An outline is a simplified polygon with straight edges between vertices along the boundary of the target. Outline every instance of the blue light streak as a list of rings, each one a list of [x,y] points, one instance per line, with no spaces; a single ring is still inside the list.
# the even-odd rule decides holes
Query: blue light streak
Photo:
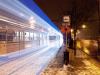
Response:
[[[34,22],[36,23],[32,24],[29,24],[29,22],[26,26],[26,23],[22,24],[20,24],[24,22],[19,23],[18,21],[16,22],[12,19],[11,21],[11,19],[6,17],[6,19],[3,18],[5,17],[1,15],[0,18],[1,16],[0,20],[7,22],[14,24],[12,25],[17,24],[15,25],[19,24],[19,26],[23,27],[21,28],[27,27],[28,28],[40,30],[39,29],[37,26],[40,26],[46,29],[50,28],[53,32],[60,34],[62,33],[59,33],[60,31],[53,23],[43,12],[32,0],[22,0],[18,1],[20,0],[6,0],[8,1],[3,0],[1,1],[0,2],[0,9],[5,10],[5,11],[17,16],[21,18],[30,22],[32,16],[34,18]],[[31,10],[27,7],[26,6],[28,5],[24,6],[26,5],[22,5],[24,4],[19,1],[21,1],[29,1],[25,3],[27,3],[32,1],[32,4],[29,5],[33,5],[33,10]],[[35,26],[32,26],[33,25]],[[34,28],[31,28],[32,27]]]
[[[25,5],[35,13],[43,19],[54,28],[59,32],[62,33],[60,31],[54,24],[46,15],[36,4],[34,1],[35,0],[18,0],[21,2]]]

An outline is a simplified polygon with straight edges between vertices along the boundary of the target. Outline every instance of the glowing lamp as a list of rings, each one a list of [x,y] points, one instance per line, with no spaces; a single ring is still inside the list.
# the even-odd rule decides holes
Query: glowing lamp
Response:
[[[87,26],[84,25],[81,27],[85,28]]]

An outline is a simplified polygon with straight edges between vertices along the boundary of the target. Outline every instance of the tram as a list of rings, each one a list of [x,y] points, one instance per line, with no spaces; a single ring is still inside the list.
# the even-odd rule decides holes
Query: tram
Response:
[[[57,42],[59,47],[62,45],[62,36],[61,32],[54,28],[53,26],[43,19],[38,15],[23,4],[20,1],[16,0],[1,0],[0,3],[0,55],[3,55],[14,52],[24,50],[29,48],[38,47],[43,46],[41,47],[48,46],[51,44],[49,43]],[[38,10],[40,10],[39,8]],[[35,9],[34,11],[36,11]]]

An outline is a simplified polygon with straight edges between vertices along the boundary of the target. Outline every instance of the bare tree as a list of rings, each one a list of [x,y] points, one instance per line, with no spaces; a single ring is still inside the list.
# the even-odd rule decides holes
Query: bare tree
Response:
[[[82,28],[82,24],[87,23],[89,23],[97,20],[93,18],[95,16],[93,16],[95,12],[94,5],[92,4],[87,3],[83,5],[82,3],[75,2],[77,1],[75,0],[71,2],[72,5],[69,9],[68,7],[67,15],[68,13],[71,17],[71,22],[70,27],[75,30],[74,31],[73,34],[74,32],[74,40],[76,37],[76,33],[78,29]],[[74,53],[76,56],[76,39],[74,42]]]
[[[82,4],[82,3],[75,2],[77,1],[75,0],[71,2],[72,5],[67,12],[67,15],[68,13],[71,17],[71,25],[70,26],[73,30],[74,28],[74,38],[75,40],[77,30],[81,28],[82,24],[87,23],[89,23],[94,21],[97,20],[93,18],[93,16],[95,12],[94,5],[93,4],[89,4],[87,3],[83,5]]]

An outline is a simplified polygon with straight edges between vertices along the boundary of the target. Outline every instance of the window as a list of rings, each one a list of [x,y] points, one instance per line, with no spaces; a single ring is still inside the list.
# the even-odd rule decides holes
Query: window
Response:
[[[41,35],[37,34],[37,40],[40,40],[40,36]]]
[[[29,41],[29,32],[25,32],[25,41]]]
[[[31,41],[34,40],[34,36],[33,33],[30,33],[30,39]]]
[[[45,40],[45,35],[43,35],[43,40]]]
[[[13,42],[13,39],[14,31],[9,29],[7,32],[7,42]]]
[[[55,38],[58,40],[60,40],[60,36],[59,35]]]
[[[34,40],[40,40],[40,35],[35,33],[34,34]]]
[[[40,34],[40,40],[42,40],[42,34]]]
[[[23,41],[23,32],[20,32],[20,41]]]
[[[19,41],[19,31],[15,31],[15,41]]]
[[[56,36],[49,36],[49,40],[56,40]]]
[[[37,35],[38,34],[34,33],[34,40],[37,40]]]
[[[0,41],[6,41],[6,33],[0,33]]]
[[[13,40],[13,33],[8,33],[7,36],[7,43],[8,41],[12,42]]]
[[[43,35],[43,40],[46,40],[47,38],[47,36],[45,35]]]
[[[6,37],[7,31],[6,29],[0,29],[0,41],[6,41]]]

